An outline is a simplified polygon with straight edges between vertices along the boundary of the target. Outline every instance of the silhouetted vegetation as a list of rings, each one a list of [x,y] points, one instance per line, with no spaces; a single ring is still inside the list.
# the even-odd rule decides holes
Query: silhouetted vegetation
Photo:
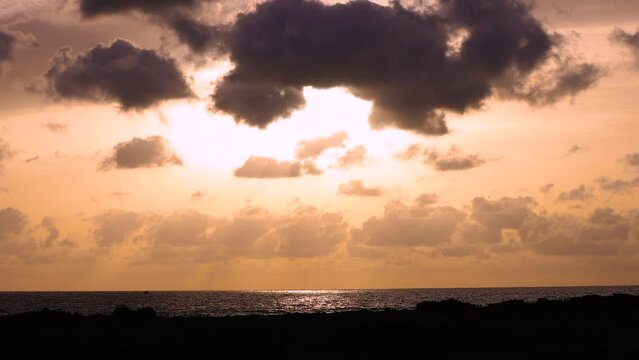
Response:
[[[117,307],[111,316],[98,315],[86,316],[50,310],[0,317],[0,343],[5,359],[44,358],[87,358],[148,359],[165,358],[188,359],[232,359],[236,358],[279,359],[555,359],[639,359],[639,296],[615,295],[606,297],[588,296],[564,300],[539,300],[534,303],[511,301],[481,307],[453,300],[420,303],[415,310],[358,311],[328,314],[296,314],[272,316],[204,317],[159,317],[151,307],[135,310]]]

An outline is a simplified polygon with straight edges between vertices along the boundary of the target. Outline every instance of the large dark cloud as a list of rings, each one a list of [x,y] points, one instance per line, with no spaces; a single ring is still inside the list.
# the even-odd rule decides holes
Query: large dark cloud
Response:
[[[610,35],[611,40],[620,44],[626,47],[632,54],[634,56],[635,66],[639,68],[639,30],[634,33],[627,32],[619,28],[615,28]]]
[[[186,8],[196,7],[202,0],[154,0],[150,1],[146,0],[80,0],[80,12],[86,17],[92,17],[107,14],[113,14],[135,10],[150,13],[159,13],[181,7]]]
[[[77,56],[73,56],[69,48],[61,48],[52,61],[51,66],[45,76],[48,83],[48,92],[53,98],[86,100],[100,102],[118,102],[123,110],[144,109],[166,100],[191,97],[192,93],[184,76],[174,60],[160,55],[152,50],[140,48],[125,40],[119,39],[109,44],[101,44],[90,50]]]
[[[112,153],[101,162],[101,169],[105,170],[113,168],[126,169],[157,167],[161,167],[171,165],[182,165],[182,161],[179,156],[174,153],[170,146],[169,141],[160,136],[151,136],[144,138],[133,138],[132,140],[118,143],[113,149]]]
[[[7,32],[0,30],[0,63],[8,60],[12,58],[15,49],[16,41],[15,37]]]
[[[215,107],[234,116],[237,121],[263,128],[280,117],[285,117],[304,105],[303,86],[322,88],[341,86],[349,88],[355,95],[374,102],[370,122],[375,127],[395,126],[427,134],[440,135],[449,132],[442,112],[449,111],[460,113],[479,108],[487,98],[494,94],[525,100],[532,104],[546,104],[577,93],[591,86],[601,74],[598,67],[563,58],[550,72],[544,69],[545,79],[528,87],[530,78],[539,79],[538,73],[549,60],[560,58],[560,37],[550,33],[532,15],[529,7],[519,0],[440,0],[437,5],[422,11],[408,9],[395,2],[389,7],[365,1],[328,5],[312,0],[274,0],[259,4],[254,11],[239,15],[226,34],[227,50],[235,67],[218,85],[212,97]]]

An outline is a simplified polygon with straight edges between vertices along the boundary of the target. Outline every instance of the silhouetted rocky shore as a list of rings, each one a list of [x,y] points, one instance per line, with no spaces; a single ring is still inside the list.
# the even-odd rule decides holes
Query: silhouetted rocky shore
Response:
[[[539,300],[534,303],[511,301],[480,307],[452,300],[420,303],[415,310],[389,310],[377,312],[362,311],[327,314],[297,314],[270,316],[204,317],[159,317],[151,307],[135,310],[117,308],[111,316],[97,315],[88,316],[47,310],[0,317],[0,346],[4,359],[47,358],[79,358],[148,359],[165,358],[188,359],[233,359],[237,358],[268,359],[639,359],[639,296],[616,295],[607,297],[588,296],[564,300]]]

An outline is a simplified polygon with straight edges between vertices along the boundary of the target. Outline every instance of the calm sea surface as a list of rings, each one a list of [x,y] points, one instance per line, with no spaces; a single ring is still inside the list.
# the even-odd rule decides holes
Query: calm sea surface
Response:
[[[413,309],[420,301],[454,299],[481,305],[515,299],[534,301],[540,298],[561,299],[591,294],[606,295],[621,293],[639,295],[639,286],[616,286],[614,287],[556,287],[534,288],[474,288],[452,289],[406,289],[372,290],[298,290],[258,291],[197,291],[151,292],[147,294],[143,292],[0,292],[0,315],[12,314],[45,308],[90,314],[110,314],[115,307],[123,305],[132,308],[151,306],[162,316],[186,316],[195,315],[220,316],[258,314],[264,315],[294,313],[333,312],[365,309],[378,310],[389,308],[396,309]]]

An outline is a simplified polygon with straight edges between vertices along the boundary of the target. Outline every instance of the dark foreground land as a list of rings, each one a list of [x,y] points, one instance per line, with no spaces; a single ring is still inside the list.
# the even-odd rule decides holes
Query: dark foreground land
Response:
[[[364,311],[329,314],[299,314],[276,316],[254,316],[215,318],[200,317],[176,318],[157,317],[152,309],[129,310],[125,308],[116,309],[111,316],[84,316],[45,310],[0,318],[0,352],[5,359],[49,358],[148,359],[164,358],[187,359],[231,359],[240,358],[263,359],[563,359],[639,359],[639,296],[615,295],[610,297],[588,296],[562,301],[539,300],[535,303],[513,301],[479,307],[452,300],[420,303],[415,310],[372,312]]]

